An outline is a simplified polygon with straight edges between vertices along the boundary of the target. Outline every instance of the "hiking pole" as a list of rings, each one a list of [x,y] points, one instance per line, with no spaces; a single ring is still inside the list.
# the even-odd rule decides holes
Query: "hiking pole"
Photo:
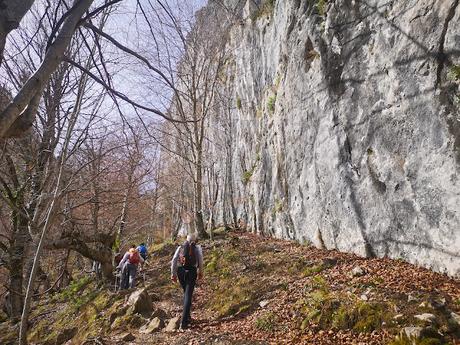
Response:
[[[117,292],[119,287],[119,285],[120,275],[118,273],[120,272],[116,271],[115,272],[115,292]]]

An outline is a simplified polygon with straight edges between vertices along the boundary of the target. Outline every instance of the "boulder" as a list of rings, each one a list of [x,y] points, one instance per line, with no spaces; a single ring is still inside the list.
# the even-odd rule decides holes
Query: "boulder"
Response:
[[[165,331],[168,332],[173,332],[179,328],[180,321],[180,317],[175,317],[171,319],[170,319],[167,326],[166,325]]]
[[[153,310],[153,306],[151,298],[146,289],[145,288],[136,291],[131,294],[128,299],[128,304],[130,307],[130,312],[134,314],[136,313],[144,315],[151,314]]]
[[[150,323],[142,328],[141,328],[140,332],[144,334],[150,334],[156,332],[160,330],[165,327],[164,321],[157,317],[155,317]]]
[[[164,321],[165,320],[169,318],[170,316],[166,311],[160,308],[156,308],[152,313],[151,316],[152,320],[154,318],[158,318]]]

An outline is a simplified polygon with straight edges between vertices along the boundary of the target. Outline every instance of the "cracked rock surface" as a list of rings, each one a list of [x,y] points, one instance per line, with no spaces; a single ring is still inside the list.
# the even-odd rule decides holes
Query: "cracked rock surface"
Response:
[[[225,156],[219,151],[213,153],[228,184],[220,201],[223,215],[232,213],[249,227],[260,233],[312,243],[319,247],[332,248],[365,256],[385,256],[399,258],[452,275],[460,275],[460,185],[459,181],[460,147],[459,81],[450,74],[452,67],[460,64],[460,8],[458,0],[359,1],[343,0],[330,1],[321,13],[314,1],[275,1],[274,10],[261,12],[250,0],[241,10],[241,20],[232,28],[227,48],[231,52],[225,91],[232,105],[229,113],[212,119],[211,139],[225,148]]]

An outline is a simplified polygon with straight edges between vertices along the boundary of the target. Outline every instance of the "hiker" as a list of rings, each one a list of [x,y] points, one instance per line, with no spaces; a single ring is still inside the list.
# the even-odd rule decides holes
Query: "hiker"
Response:
[[[134,243],[129,250],[124,254],[123,258],[117,267],[118,270],[121,270],[121,283],[120,288],[122,289],[135,288],[135,281],[138,263],[144,263],[144,260],[137,249]]]
[[[191,312],[192,296],[197,277],[201,280],[203,276],[203,255],[201,246],[196,244],[196,235],[193,234],[188,235],[185,243],[177,248],[171,262],[171,278],[173,282],[179,281],[184,293],[183,310],[180,329],[184,329],[188,328],[191,321]]]
[[[139,252],[141,256],[144,260],[145,262],[147,258],[147,246],[146,248],[145,243],[141,243],[137,248],[137,249]]]

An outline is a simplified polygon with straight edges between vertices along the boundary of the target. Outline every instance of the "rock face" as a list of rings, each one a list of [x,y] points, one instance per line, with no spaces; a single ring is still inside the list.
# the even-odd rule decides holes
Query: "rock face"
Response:
[[[230,103],[229,109],[211,119],[209,135],[211,141],[217,143],[214,156],[222,176],[223,191],[220,199],[221,219],[236,220],[259,233],[311,243],[319,247],[357,253],[363,256],[387,256],[401,259],[453,275],[460,275],[460,168],[460,76],[456,76],[453,66],[460,65],[460,7],[455,0],[360,1],[339,0],[324,2],[301,0],[278,1],[272,6],[262,6],[263,10],[248,2],[240,12],[241,19],[232,28],[227,46],[230,56],[227,66],[225,94]]]

